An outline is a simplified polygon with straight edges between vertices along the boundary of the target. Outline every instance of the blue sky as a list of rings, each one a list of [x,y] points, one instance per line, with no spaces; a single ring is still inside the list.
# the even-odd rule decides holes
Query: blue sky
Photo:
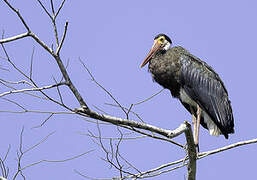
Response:
[[[79,61],[79,57],[85,63],[98,82],[114,95],[121,104],[127,107],[131,104],[142,100],[161,90],[160,86],[152,81],[151,75],[147,72],[147,68],[138,68],[152,45],[154,36],[159,33],[164,33],[171,37],[173,44],[182,46],[212,66],[224,81],[231,101],[235,120],[235,133],[227,140],[222,137],[214,137],[209,135],[207,131],[201,128],[200,133],[200,151],[212,150],[238,141],[256,138],[256,130],[257,122],[254,114],[256,107],[255,102],[257,97],[256,72],[256,56],[257,28],[256,21],[257,13],[256,8],[257,2],[252,0],[240,1],[206,1],[202,0],[192,1],[170,1],[166,0],[154,1],[113,1],[67,1],[57,20],[60,36],[63,32],[65,20],[69,22],[67,37],[61,53],[65,65],[69,60],[68,73],[90,107],[96,106],[114,116],[125,117],[121,110],[107,105],[104,103],[114,103],[108,95],[91,81],[88,74]],[[19,135],[24,125],[24,145],[25,149],[38,142],[50,133],[55,132],[46,142],[24,156],[23,166],[44,159],[55,160],[67,158],[90,150],[94,151],[75,160],[62,163],[42,163],[26,169],[24,173],[28,179],[84,179],[73,171],[75,169],[89,177],[104,178],[110,178],[119,174],[100,158],[106,155],[86,134],[89,130],[97,134],[96,124],[85,121],[78,116],[70,115],[54,115],[42,128],[33,128],[41,123],[50,115],[34,113],[17,114],[13,113],[0,113],[1,129],[0,133],[1,141],[0,157],[4,156],[9,144],[11,148],[7,161],[11,175],[16,169],[16,154],[19,143]],[[249,179],[254,177],[256,154],[256,144],[238,148],[205,158],[197,162],[197,179]],[[121,142],[120,151],[125,158],[140,170],[144,171],[184,157],[186,152],[175,146],[161,141],[146,138],[142,138],[134,140],[125,140]],[[54,60],[30,38],[27,38],[6,44],[9,54],[18,67],[29,73],[31,53],[34,47],[34,55],[33,78],[42,86],[53,84],[53,77],[61,79],[60,73]],[[162,128],[173,129],[177,127],[185,120],[191,121],[191,116],[178,101],[172,98],[169,92],[166,90],[146,103],[134,107],[133,111],[139,114],[145,122]],[[34,33],[48,45],[54,44],[54,34],[50,20],[40,7],[37,1],[12,1],[13,5],[19,9]],[[5,38],[27,32],[16,16],[1,0],[0,5],[0,30],[5,32]],[[50,102],[39,100],[26,95],[8,95],[9,99],[17,101],[30,110],[51,111],[63,111],[63,109]],[[0,58],[0,65],[10,71],[1,70],[1,79],[16,81],[24,79],[4,60]],[[151,179],[183,179],[186,174],[186,167]],[[80,106],[67,88],[61,88],[65,103],[74,108]],[[100,125],[103,137],[115,137],[120,136],[115,126]],[[0,104],[2,110],[21,110],[16,106],[1,99]],[[174,139],[184,145],[184,135]],[[49,94],[54,97],[58,96],[56,90],[48,90]],[[4,87],[0,86],[0,93],[8,90]],[[45,1],[46,8],[50,8],[49,2]],[[0,57],[5,57],[1,48]],[[109,141],[104,141],[107,147]],[[130,136],[139,136],[137,133]]]

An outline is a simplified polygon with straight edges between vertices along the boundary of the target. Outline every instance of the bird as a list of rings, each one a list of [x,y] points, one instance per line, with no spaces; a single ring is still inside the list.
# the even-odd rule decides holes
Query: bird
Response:
[[[153,80],[166,89],[170,90],[172,96],[178,99],[186,109],[192,116],[193,122],[193,132],[195,145],[199,148],[198,144],[199,140],[199,128],[200,124],[209,131],[209,134],[215,136],[223,135],[227,140],[230,134],[234,133],[234,120],[231,103],[228,97],[228,92],[224,84],[218,74],[214,70],[214,69],[205,62],[193,55],[187,50],[180,46],[176,46],[172,47],[172,40],[166,35],[162,33],[155,36],[153,46],[142,63],[141,68],[148,64],[148,70],[152,75]]]

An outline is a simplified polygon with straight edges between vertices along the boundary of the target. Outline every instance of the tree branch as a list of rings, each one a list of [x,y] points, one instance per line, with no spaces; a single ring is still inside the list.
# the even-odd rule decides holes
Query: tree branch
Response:
[[[1,97],[5,96],[9,94],[20,93],[31,91],[40,91],[53,88],[59,86],[64,85],[68,85],[65,83],[59,83],[57,84],[52,85],[48,86],[45,86],[38,88],[25,89],[15,90],[10,91],[2,93],[1,95],[0,93],[0,97]]]
[[[187,167],[188,171],[188,175],[187,179],[190,180],[195,180],[196,172],[196,162],[197,156],[196,149],[194,141],[194,138],[192,133],[191,126],[188,122],[185,121],[185,122],[187,129],[185,132],[186,139],[187,143],[187,152],[189,159],[188,165]]]
[[[63,45],[66,35],[68,26],[68,22],[66,21],[64,29],[64,31],[61,41],[60,46],[59,43],[56,51],[56,53],[58,56]]]
[[[6,0],[4,0],[4,1],[12,11],[13,11],[17,14],[19,18],[22,22],[26,29],[27,29],[28,33],[31,31],[29,27],[26,23],[22,16],[21,15],[18,10],[17,10]]]
[[[164,136],[168,138],[172,138],[176,137],[181,134],[187,129],[187,125],[184,123],[182,123],[179,127],[174,130],[170,130],[159,128],[155,126],[149,124],[143,123],[136,121],[132,120],[124,119],[117,117],[107,115],[98,113],[89,109],[78,108],[78,109],[73,110],[77,113],[81,115],[83,115],[87,117],[89,116],[91,118],[96,119],[107,122],[117,125],[122,126],[120,125],[128,126],[141,129],[148,130]]]
[[[20,19],[27,30],[29,35],[30,36],[40,45],[49,53],[50,53],[53,58],[55,59],[62,74],[68,86],[78,101],[81,107],[88,109],[88,107],[86,103],[82,97],[79,92],[73,84],[65,68],[59,55],[59,54],[54,53],[53,49],[50,48],[33,33],[30,29],[26,23],[24,19],[21,15],[18,10],[17,10],[6,0],[3,1],[9,6],[9,8],[17,14],[19,18]],[[61,6],[58,10],[59,11],[63,5],[65,1],[64,0]],[[65,36],[64,34],[63,39],[64,41]]]
[[[6,43],[20,39],[22,39],[22,38],[30,36],[30,33],[28,32],[21,34],[11,37],[3,39],[0,39],[0,44]]]
[[[225,151],[233,148],[249,144],[257,143],[257,138],[255,139],[250,140],[242,141],[226,146],[224,146],[224,147],[209,151],[200,153],[199,155],[198,153],[198,159],[200,159],[210,155]]]

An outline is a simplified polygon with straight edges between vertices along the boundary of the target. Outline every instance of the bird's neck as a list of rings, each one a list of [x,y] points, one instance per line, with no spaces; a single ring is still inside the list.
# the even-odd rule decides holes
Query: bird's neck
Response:
[[[170,49],[172,48],[169,46],[168,47],[164,46],[164,47],[156,52],[157,57],[159,55],[163,55]]]
[[[165,49],[161,49],[157,51],[156,54],[157,55],[162,55],[166,53],[168,51]]]

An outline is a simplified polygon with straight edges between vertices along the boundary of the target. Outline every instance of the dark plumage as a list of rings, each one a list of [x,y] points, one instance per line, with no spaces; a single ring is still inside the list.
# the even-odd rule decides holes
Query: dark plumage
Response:
[[[222,81],[216,72],[207,64],[191,54],[185,49],[179,46],[170,48],[171,41],[165,34],[160,34],[155,37],[154,45],[142,65],[142,67],[149,62],[149,70],[152,74],[154,80],[165,88],[169,89],[173,97],[178,98],[187,110],[196,117],[197,105],[198,104],[202,111],[200,123],[204,128],[209,129],[210,134],[215,135],[223,134],[227,138],[229,133],[234,133],[234,121],[230,101],[228,98],[228,93]]]

